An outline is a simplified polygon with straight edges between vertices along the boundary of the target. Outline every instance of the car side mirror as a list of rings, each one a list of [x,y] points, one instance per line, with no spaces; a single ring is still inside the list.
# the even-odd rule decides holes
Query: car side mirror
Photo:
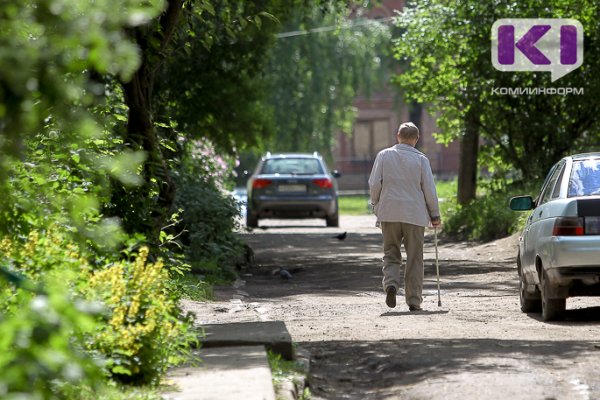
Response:
[[[332,176],[335,178],[339,178],[341,177],[341,173],[337,170],[333,170],[332,172]]]
[[[517,196],[510,199],[509,206],[511,210],[518,211],[526,211],[535,208],[535,204],[531,196]]]

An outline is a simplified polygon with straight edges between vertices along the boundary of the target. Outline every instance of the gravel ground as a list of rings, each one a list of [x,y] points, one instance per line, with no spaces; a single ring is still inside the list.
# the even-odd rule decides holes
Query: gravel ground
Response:
[[[442,307],[438,307],[433,231],[426,231],[424,312],[410,313],[400,292],[396,309],[387,309],[381,285],[381,234],[373,216],[342,217],[339,228],[326,228],[323,220],[264,220],[256,230],[240,234],[255,251],[254,267],[242,272],[239,280],[233,286],[217,288],[217,301],[205,303],[186,301],[183,307],[195,313],[199,324],[283,319],[294,341],[311,354],[310,385],[314,399],[525,399],[600,399],[600,378],[595,370],[600,360],[600,304],[598,298],[575,298],[567,300],[567,317],[564,322],[544,323],[539,314],[524,314],[519,310],[518,283],[515,261],[517,236],[484,244],[439,240]],[[290,280],[281,279],[278,268],[285,268],[294,275]],[[332,236],[345,231],[348,237],[341,242]]]

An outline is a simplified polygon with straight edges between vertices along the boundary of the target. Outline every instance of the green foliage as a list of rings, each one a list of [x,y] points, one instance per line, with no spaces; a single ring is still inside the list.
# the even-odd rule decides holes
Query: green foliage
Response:
[[[594,103],[600,92],[600,80],[593,77],[593,73],[600,65],[600,8],[595,1],[554,0],[546,2],[501,0],[493,3],[436,0],[417,1],[404,10],[397,22],[401,33],[395,41],[395,56],[406,64],[396,81],[407,99],[430,105],[431,112],[438,117],[436,122],[440,130],[437,139],[445,144],[464,135],[467,121],[476,121],[476,127],[485,139],[480,163],[500,176],[520,177],[538,179],[546,174],[551,165],[567,153],[588,150],[599,141],[600,121]],[[554,83],[550,82],[550,74],[546,72],[501,72],[494,69],[490,60],[490,30],[495,19],[506,18],[576,18],[584,25],[585,61],[581,67]],[[585,89],[584,95],[561,96],[543,95],[502,96],[491,92],[494,87],[572,87]]]
[[[488,241],[501,238],[521,231],[529,213],[520,213],[510,210],[508,204],[511,197],[519,195],[535,193],[539,188],[538,182],[527,185],[517,184],[498,186],[492,181],[483,181],[484,189],[478,194],[477,198],[465,206],[458,205],[455,197],[446,197],[440,204],[442,214],[443,228],[444,233],[455,238],[482,241]]]
[[[0,19],[2,23],[0,34],[0,135],[0,151],[3,155],[0,162],[0,180],[4,180],[12,162],[18,158],[22,151],[22,142],[40,131],[48,117],[52,117],[65,137],[93,137],[99,130],[88,110],[103,91],[103,87],[91,77],[91,72],[129,77],[138,66],[137,51],[133,44],[125,38],[122,28],[141,23],[157,14],[163,2],[158,1],[144,2],[143,6],[136,1],[105,0],[87,3],[76,0],[55,1],[47,0],[29,0],[18,2],[1,2],[0,7]]]
[[[99,0],[90,3],[73,0],[27,0],[0,4],[0,229],[1,276],[11,283],[0,280],[0,304],[5,312],[0,317],[0,398],[11,398],[16,389],[33,398],[120,398],[120,392],[96,388],[110,376],[123,382],[155,384],[166,368],[184,354],[191,336],[188,320],[181,316],[176,304],[186,286],[194,296],[202,296],[203,285],[186,281],[189,260],[200,269],[221,271],[237,262],[244,250],[234,233],[237,206],[224,192],[222,165],[195,162],[191,138],[211,137],[219,149],[234,152],[235,146],[255,143],[273,128],[270,113],[263,104],[265,82],[261,73],[280,21],[287,21],[293,8],[328,10],[328,1],[307,2],[274,0],[259,2],[210,1],[182,2],[178,11],[176,1]],[[167,195],[174,193],[168,179],[171,173],[178,177],[182,224],[167,219],[174,211]],[[82,297],[103,304],[106,314],[101,317],[84,308]],[[179,241],[188,241],[187,259],[183,259]],[[346,46],[357,51],[361,49],[350,38]],[[101,369],[89,356],[106,361]],[[203,158],[219,161],[214,152]],[[142,243],[156,246],[151,252]]]
[[[206,278],[202,279],[196,275],[189,273],[187,273],[175,279],[175,284],[180,292],[181,297],[195,301],[209,301],[215,299],[213,290],[211,284],[208,283]]]
[[[226,194],[223,185],[227,178],[231,173],[228,162],[216,155],[208,143],[193,142],[188,144],[193,148],[190,152],[190,156],[184,160],[184,164],[177,182],[179,187],[176,204],[179,208],[183,209],[182,220],[186,233],[182,236],[186,246],[186,253],[194,271],[201,272],[213,272],[235,266],[243,254],[243,244],[234,232],[238,227],[239,223],[236,218],[239,213],[238,206],[233,198]]]
[[[61,391],[58,382],[78,383],[93,386],[99,385],[103,377],[100,366],[88,355],[83,350],[83,334],[90,331],[94,324],[93,318],[87,313],[77,308],[64,290],[62,280],[55,276],[45,287],[46,294],[33,295],[21,291],[14,294],[10,300],[14,308],[18,309],[18,313],[3,313],[0,317],[0,368],[2,372],[0,379],[0,396],[4,399],[20,399],[26,392],[31,398],[50,399],[66,399],[71,398]]]
[[[103,217],[101,205],[109,200],[108,176],[129,181],[138,178],[139,154],[131,154],[120,151],[121,142],[106,133],[94,139],[86,139],[79,142],[62,137],[60,131],[55,130],[53,124],[48,124],[41,133],[25,142],[26,148],[25,154],[27,162],[13,162],[9,180],[5,187],[9,191],[4,198],[8,200],[3,213],[0,213],[1,226],[0,233],[23,234],[35,229],[46,229],[53,225],[69,226],[72,233],[82,240],[88,240],[97,249],[111,250],[123,239],[119,222],[114,219]]]
[[[105,359],[104,366],[115,378],[131,383],[146,383],[155,384],[168,366],[181,360],[185,353],[189,342],[196,339],[189,330],[190,320],[181,316],[177,304],[180,292],[170,290],[175,286],[168,272],[173,269],[164,266],[162,260],[152,263],[147,262],[148,248],[143,247],[132,256],[132,260],[104,260],[97,258],[95,265],[89,263],[87,258],[90,254],[83,252],[77,244],[69,239],[69,235],[58,227],[52,227],[46,232],[32,231],[26,239],[11,239],[7,237],[0,241],[0,252],[3,256],[2,262],[8,269],[25,277],[34,283],[22,287],[53,295],[55,290],[64,297],[60,306],[59,318],[48,311],[47,315],[57,327],[65,327],[59,333],[67,338],[72,336],[77,349],[81,353],[79,369],[86,371],[84,350],[90,351],[98,358]],[[21,308],[27,307],[15,299],[25,296],[22,289],[15,289],[0,281],[0,305],[11,315],[17,315],[23,327],[35,326],[39,323],[33,314],[21,314]],[[101,317],[94,318],[76,310],[76,304],[103,304],[107,319]],[[46,343],[47,350],[50,354],[68,352],[57,338]],[[53,392],[68,390],[72,381],[56,375],[56,387],[51,388]],[[10,323],[15,317],[0,321],[0,333],[15,329]],[[36,348],[31,348],[31,362],[35,362],[35,357],[47,357]],[[98,379],[89,382],[84,375],[80,383],[88,386],[97,384]],[[15,378],[25,385],[25,372]],[[89,303],[74,300],[75,296],[88,299]],[[3,344],[14,350],[16,345],[9,342]],[[68,361],[75,364],[69,368],[77,367],[72,354]],[[23,368],[34,368],[24,363]],[[42,359],[36,362],[46,362]]]
[[[100,352],[107,360],[107,366],[112,376],[121,381],[139,384],[156,383],[168,366],[181,360],[182,353],[195,338],[188,328],[189,321],[179,315],[175,296],[169,293],[168,288],[169,275],[161,259],[153,263],[147,263],[149,251],[147,247],[142,247],[136,257],[131,261],[116,262],[104,269],[93,272],[89,277],[89,283],[85,290],[86,295],[93,300],[102,301],[110,309],[110,318],[107,324],[99,325],[89,342],[89,348]]]
[[[451,199],[456,197],[457,189],[457,179],[445,181],[441,180],[436,180],[436,191],[438,198],[441,202],[445,201],[447,199]]]
[[[487,241],[493,240],[507,236],[515,232],[517,228],[517,217],[519,216],[508,208],[508,201],[510,197],[505,193],[493,193],[473,200],[468,206],[462,206],[458,204],[445,204],[443,209],[444,213],[444,232],[450,235],[465,239]]]
[[[231,152],[237,147],[256,144],[264,133],[272,130],[269,114],[262,101],[264,89],[260,75],[263,67],[265,50],[271,45],[278,20],[270,14],[284,7],[281,1],[275,0],[256,2],[243,2],[226,0],[202,2],[211,8],[194,7],[186,10],[187,23],[180,25],[173,40],[174,51],[168,62],[159,70],[154,100],[157,105],[157,114],[175,120],[179,128],[195,138],[202,137],[210,139],[221,151]]]
[[[73,399],[62,390],[62,383],[82,384],[92,387],[98,386],[104,378],[101,367],[84,349],[87,335],[96,329],[95,318],[98,308],[76,296],[74,289],[78,284],[78,273],[89,267],[74,243],[65,243],[57,229],[53,229],[45,235],[33,230],[28,238],[12,240],[5,236],[0,242],[0,266],[4,271],[0,281],[0,306],[4,312],[0,316],[0,396],[4,399],[16,399],[26,393],[34,398],[47,399]],[[4,277],[13,277],[7,282]]]
[[[274,385],[278,387],[283,380],[296,381],[301,379],[305,379],[306,371],[300,363],[296,361],[291,361],[283,359],[281,355],[270,350],[267,353],[268,360]],[[309,388],[305,388],[298,398],[301,400],[309,400],[311,397],[311,393]]]
[[[268,65],[277,55],[269,55],[270,50],[275,44],[275,34],[290,27],[297,28],[299,21],[309,16],[333,13],[338,5],[345,5],[346,1],[338,0],[266,0],[247,2],[231,0],[197,1],[193,7],[184,7],[182,17],[173,36],[171,58],[157,71],[156,88],[153,99],[159,119],[170,118],[177,122],[179,128],[193,138],[207,138],[222,152],[232,153],[239,149],[263,144],[265,138],[272,136],[277,128],[284,128],[273,123],[273,112],[280,112],[265,101],[274,75],[268,71]],[[277,74],[277,79],[282,80],[288,77],[288,70]],[[361,54],[369,50],[352,48]]]
[[[269,103],[272,108],[276,129],[275,136],[266,143],[265,149],[272,151],[319,151],[327,157],[331,156],[334,134],[340,131],[349,133],[355,116],[353,102],[358,94],[370,95],[373,90],[387,79],[390,32],[388,26],[373,20],[346,20],[346,6],[333,6],[330,13],[324,14],[316,8],[307,16],[297,14],[283,27],[282,32],[317,29],[324,27],[336,27],[322,32],[279,38],[268,56],[268,66],[267,71]]]

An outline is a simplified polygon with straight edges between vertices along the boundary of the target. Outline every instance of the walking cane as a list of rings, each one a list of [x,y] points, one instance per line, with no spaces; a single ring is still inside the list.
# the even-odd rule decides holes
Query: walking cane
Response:
[[[438,300],[438,307],[442,307],[440,292],[440,279],[439,268],[438,253],[437,232],[437,226],[434,226],[434,234],[435,250],[435,254],[436,260],[435,258],[436,266],[437,280]]]

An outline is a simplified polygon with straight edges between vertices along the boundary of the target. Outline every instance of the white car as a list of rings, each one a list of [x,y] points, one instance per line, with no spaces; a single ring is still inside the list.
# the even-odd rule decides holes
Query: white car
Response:
[[[514,210],[533,210],[529,216],[519,241],[517,263],[520,280],[520,293],[521,311],[526,312],[535,312],[541,309],[544,321],[564,319],[567,298],[577,296],[600,296],[600,153],[588,153],[569,156],[562,159],[552,167],[542,187],[540,194],[535,200],[530,196],[520,196],[510,199],[510,208]]]

